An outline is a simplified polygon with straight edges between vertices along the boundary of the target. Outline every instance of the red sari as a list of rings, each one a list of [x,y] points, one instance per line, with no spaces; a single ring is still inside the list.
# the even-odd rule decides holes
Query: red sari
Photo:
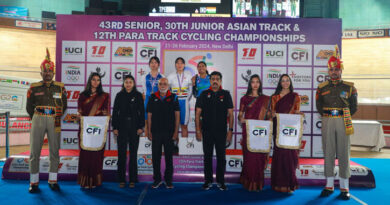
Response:
[[[299,188],[298,181],[296,175],[296,170],[298,167],[299,150],[286,149],[277,147],[275,142],[276,138],[276,118],[274,118],[274,147],[272,159],[271,174],[271,186],[273,190],[281,192],[290,192],[295,190]],[[273,113],[283,113],[296,114],[300,109],[300,98],[298,94],[290,92],[284,96],[276,95],[272,97],[272,103],[271,105]]]
[[[243,137],[241,142],[243,154],[243,165],[241,174],[240,181],[244,188],[250,191],[255,191],[262,190],[264,185],[264,171],[266,167],[268,159],[268,153],[260,153],[250,152],[247,147],[247,140],[246,125],[245,123],[242,125],[243,129]],[[265,115],[269,100],[269,96],[262,95],[257,98],[255,97],[245,95],[241,98],[240,103],[240,112],[244,112],[244,119],[255,119],[264,120]]]
[[[102,174],[104,153],[104,149],[97,151],[93,151],[83,150],[79,145],[80,151],[78,170],[78,183],[81,187],[86,188],[91,188],[102,185]],[[94,95],[88,96],[81,94],[78,100],[78,111],[81,116],[106,116],[110,114],[110,99],[108,93],[104,93],[100,95]],[[78,138],[80,144],[80,130],[79,128]]]

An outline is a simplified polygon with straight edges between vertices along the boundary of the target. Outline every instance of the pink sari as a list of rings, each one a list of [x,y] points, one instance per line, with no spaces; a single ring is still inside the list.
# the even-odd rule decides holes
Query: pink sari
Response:
[[[241,142],[243,155],[243,166],[241,174],[240,181],[244,188],[250,191],[262,190],[264,185],[264,171],[266,167],[268,159],[268,154],[264,153],[258,153],[250,152],[247,147],[247,135],[245,127],[246,127],[245,123],[242,125],[243,129],[243,137]],[[244,113],[244,119],[257,119],[264,120],[264,118],[269,100],[268,96],[264,95],[257,98],[249,96],[243,96],[240,101],[240,111]]]
[[[273,190],[281,192],[288,192],[293,191],[299,188],[298,181],[296,175],[296,170],[298,167],[299,150],[285,149],[277,147],[275,143],[276,135],[276,118],[274,118],[274,147],[272,159],[271,174],[271,186]],[[292,114],[299,110],[300,100],[298,94],[291,92],[280,98],[280,95],[274,96],[272,99],[272,104],[273,112],[280,113],[288,113]]]
[[[78,173],[78,183],[81,187],[86,188],[91,188],[102,185],[102,174],[104,154],[104,149],[97,151],[90,151],[84,150],[79,146],[80,150],[79,162]],[[110,99],[108,93],[104,93],[100,95],[96,95],[88,96],[81,94],[78,101],[78,112],[83,116],[102,116],[109,115],[110,111]],[[79,131],[79,143],[80,141],[80,129]]]

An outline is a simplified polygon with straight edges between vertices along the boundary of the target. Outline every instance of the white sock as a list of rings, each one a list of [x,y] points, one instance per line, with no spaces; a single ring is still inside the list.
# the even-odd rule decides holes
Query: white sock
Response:
[[[30,173],[30,184],[40,183],[39,182],[39,173],[34,174]]]
[[[334,186],[334,177],[326,177],[327,183],[326,184],[326,188],[333,188]]]
[[[341,176],[339,180],[340,184],[340,189],[343,189],[348,190],[349,188],[349,179],[347,178],[341,178]]]
[[[48,182],[51,183],[57,183],[57,173],[55,173],[49,172],[49,177]]]

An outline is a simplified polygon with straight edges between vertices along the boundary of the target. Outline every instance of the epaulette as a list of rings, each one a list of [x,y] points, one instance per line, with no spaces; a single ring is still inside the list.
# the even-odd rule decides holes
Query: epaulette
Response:
[[[354,83],[353,82],[343,81],[343,84],[345,84],[352,87],[354,86]]]
[[[60,82],[54,81],[54,85],[62,87],[64,87],[64,83]]]
[[[319,88],[322,88],[329,84],[329,81],[326,81],[318,85]]]
[[[43,83],[41,82],[34,82],[36,83],[32,83],[30,87],[31,88],[35,87],[39,87],[43,85]]]

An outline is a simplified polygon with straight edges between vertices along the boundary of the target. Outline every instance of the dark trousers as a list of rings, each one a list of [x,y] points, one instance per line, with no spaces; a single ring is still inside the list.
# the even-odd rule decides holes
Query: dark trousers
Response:
[[[203,132],[203,140],[204,164],[204,168],[205,182],[209,182],[212,183],[213,181],[213,167],[212,169],[213,151],[215,145],[217,162],[216,179],[217,183],[224,183],[225,181],[224,177],[226,165],[226,134],[213,134],[205,132]]]
[[[164,146],[165,166],[165,171],[164,178],[166,182],[172,182],[173,168],[173,160],[172,158],[174,146],[172,138],[173,134],[171,133],[152,133],[152,157],[154,181],[161,181],[161,164],[162,146]]]
[[[137,154],[139,143],[139,137],[136,132],[136,128],[132,126],[128,126],[121,129],[119,129],[119,134],[117,139],[118,147],[118,178],[119,182],[126,182],[126,173],[127,151],[127,147],[129,147],[130,153],[130,157],[128,169],[129,169],[129,182],[136,182],[138,181],[137,176]]]

